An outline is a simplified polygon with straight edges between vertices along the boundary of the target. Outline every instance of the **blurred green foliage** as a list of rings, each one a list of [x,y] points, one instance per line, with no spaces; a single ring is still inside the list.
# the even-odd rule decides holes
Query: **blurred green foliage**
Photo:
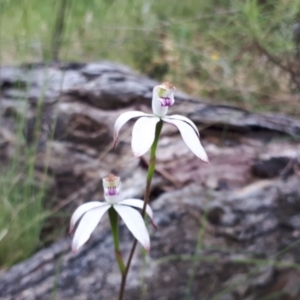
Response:
[[[285,64],[294,59],[296,51],[293,41],[293,25],[300,20],[300,1],[286,0],[208,0],[204,1],[192,0],[179,1],[141,0],[66,0],[65,24],[61,37],[60,59],[70,61],[89,61],[107,59],[126,64],[159,80],[170,80],[177,86],[192,94],[219,101],[233,103],[245,108],[263,110],[282,110],[282,103],[295,106],[295,96],[296,88],[290,84],[290,74],[272,62],[266,53],[276,57]],[[53,34],[56,27],[56,18],[61,8],[61,0],[0,0],[0,64],[12,64],[27,62],[51,60]],[[294,109],[287,109],[285,104],[283,110],[294,114]]]
[[[43,199],[47,187],[46,182],[43,178],[43,169],[40,173],[40,180],[36,180],[35,162],[37,153],[35,144],[29,145],[25,142],[23,131],[25,122],[24,116],[18,115],[14,115],[17,125],[15,129],[16,137],[14,141],[14,147],[8,161],[0,161],[0,256],[0,266],[9,266],[27,257],[35,251],[39,244],[39,239],[45,213],[43,206]]]

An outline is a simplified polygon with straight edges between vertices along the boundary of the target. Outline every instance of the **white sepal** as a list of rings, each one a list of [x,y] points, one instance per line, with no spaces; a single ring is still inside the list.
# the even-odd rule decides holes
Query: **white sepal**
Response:
[[[139,157],[146,153],[152,145],[155,137],[156,124],[161,120],[157,117],[153,116],[151,117],[142,117],[137,120],[133,128],[132,135],[132,139],[131,144],[133,152],[136,157]]]
[[[75,253],[87,242],[91,235],[94,230],[100,221],[105,212],[112,206],[108,204],[104,205],[101,205],[103,206],[91,210],[85,213],[80,222],[75,232],[72,243],[72,252]]]
[[[169,119],[174,120],[172,119],[179,120],[183,121],[187,123],[191,126],[192,126],[195,131],[196,132],[198,136],[200,136],[199,131],[195,124],[188,118],[180,115],[170,115],[172,116],[167,116],[162,119],[165,120],[166,118]]]
[[[144,201],[137,199],[126,199],[119,202],[118,201],[118,205],[126,205],[135,207],[141,209],[143,209],[144,203]],[[154,222],[153,216],[153,212],[150,206],[147,203],[146,208],[146,212],[148,216],[149,216],[154,227],[157,228],[156,224]]]
[[[126,112],[120,115],[117,119],[114,126],[114,145],[116,145],[118,138],[119,132],[123,125],[129,121],[131,119],[137,117],[146,116],[148,115],[144,113],[139,111],[128,111],[130,112]]]
[[[171,119],[167,118],[163,118],[164,121],[172,124],[176,126],[179,130],[184,141],[191,151],[198,157],[203,161],[208,163],[208,158],[206,153],[200,142],[200,140],[195,131],[190,125],[183,121],[179,120]]]
[[[134,209],[128,206],[117,204],[113,206],[114,208],[118,213],[121,217],[128,228],[136,239],[141,243],[144,248],[148,251],[150,250],[150,237],[141,214]]]
[[[102,203],[97,201],[93,201],[91,202],[85,203],[79,206],[74,212],[71,218],[69,232],[71,233],[79,219],[87,212],[91,210],[102,206],[107,204],[103,202]]]

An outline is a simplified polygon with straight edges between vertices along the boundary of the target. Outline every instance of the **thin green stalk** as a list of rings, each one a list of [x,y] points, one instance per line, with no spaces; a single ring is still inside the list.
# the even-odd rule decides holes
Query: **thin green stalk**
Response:
[[[120,271],[122,275],[122,277],[126,269],[124,263],[120,249],[119,245],[119,241],[118,222],[118,217],[117,213],[113,207],[111,207],[108,212],[111,226],[114,242],[115,254],[116,258]]]
[[[157,123],[155,134],[155,138],[150,151],[150,159],[148,169],[146,185],[145,193],[144,198],[144,205],[142,210],[142,214],[143,218],[145,217],[146,207],[149,201],[150,190],[151,186],[151,182],[154,174],[156,161],[156,150],[158,143],[159,138],[163,124],[163,123],[162,119],[159,123]],[[135,239],[129,255],[128,261],[126,267],[124,274],[122,274],[122,278],[120,288],[119,296],[119,300],[123,299],[128,271],[129,271],[133,255],[135,251],[137,243],[137,240]]]
[[[146,258],[147,252],[146,250],[142,248],[141,252],[143,264],[142,263],[142,268],[140,278],[141,276],[141,284],[140,282],[141,288],[141,293],[140,300],[141,300],[145,299],[147,292],[147,288],[145,284],[145,278],[147,265],[147,261]]]
[[[200,266],[199,265],[201,261],[201,259],[200,252],[203,246],[203,240],[206,229],[207,223],[207,211],[205,211],[204,214],[201,219],[201,224],[198,235],[197,243],[194,256],[195,260],[195,262],[192,267],[190,277],[189,275],[187,290],[185,299],[188,300],[191,298],[191,293],[196,273]]]
[[[53,61],[58,61],[62,42],[63,38],[63,34],[65,30],[66,23],[67,7],[70,1],[66,0],[62,0],[58,2],[58,9],[52,40],[51,51],[52,51],[51,55],[53,55],[51,57]]]

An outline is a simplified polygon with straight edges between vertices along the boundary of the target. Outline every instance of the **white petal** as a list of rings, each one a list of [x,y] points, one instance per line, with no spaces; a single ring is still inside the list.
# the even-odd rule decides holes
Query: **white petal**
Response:
[[[126,206],[117,204],[113,206],[121,217],[128,228],[137,240],[142,244],[144,248],[148,251],[150,250],[150,237],[141,214],[134,209],[128,206]]]
[[[102,206],[107,204],[103,202],[93,201],[91,202],[85,203],[79,206],[74,212],[71,218],[69,232],[71,233],[73,230],[77,222],[84,214],[90,210],[94,209]]]
[[[192,126],[195,131],[196,132],[198,136],[200,136],[199,131],[195,124],[188,118],[180,115],[170,115],[172,116],[168,116],[161,119],[165,120],[165,118],[171,119],[175,119],[183,121],[187,123],[191,126]]]
[[[136,207],[136,208],[143,209],[144,203],[144,201],[137,199],[126,199],[119,202],[118,201],[118,205],[126,205]],[[153,212],[150,206],[147,204],[146,208],[146,212],[147,214],[151,219],[151,221],[154,227],[156,228],[156,224],[154,223],[153,216]]]
[[[146,116],[148,115],[144,113],[139,111],[128,111],[130,112],[126,112],[120,115],[117,119],[114,126],[114,145],[117,143],[119,132],[122,126],[126,123],[131,119],[137,117]]]
[[[208,162],[208,158],[206,153],[200,142],[199,138],[192,127],[188,124],[183,121],[179,120],[172,120],[164,117],[164,121],[175,125],[179,130],[183,139],[186,144],[194,154],[205,162]]]
[[[161,87],[159,86],[155,86],[153,90],[152,103],[152,108],[154,115],[156,115],[160,117],[162,117],[166,115],[168,111],[168,107],[162,107],[161,105],[160,98],[159,94],[161,90]]]
[[[131,145],[135,156],[137,157],[141,156],[147,152],[152,145],[155,137],[155,134],[156,124],[161,120],[157,117],[154,116],[150,117],[142,117],[136,121],[136,122],[133,128],[132,135],[132,140]]]
[[[104,214],[111,206],[112,205],[106,204],[102,206],[91,210],[87,212],[86,213],[82,218],[75,232],[72,243],[72,249],[73,253],[75,253],[79,250],[81,246],[85,244],[88,239],[89,239],[91,234],[94,230],[98,224]]]

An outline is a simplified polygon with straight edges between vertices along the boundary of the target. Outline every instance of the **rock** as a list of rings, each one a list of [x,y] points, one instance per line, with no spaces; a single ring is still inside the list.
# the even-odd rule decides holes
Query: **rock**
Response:
[[[151,200],[159,230],[151,232],[151,253],[146,258],[144,266],[140,251],[135,254],[126,289],[125,299],[166,300],[193,299],[250,300],[277,297],[276,299],[295,300],[300,298],[298,283],[300,277],[299,252],[300,223],[299,150],[300,121],[280,115],[262,115],[227,106],[210,105],[178,92],[175,106],[169,109],[171,113],[185,115],[192,119],[201,131],[201,139],[210,159],[210,164],[201,163],[185,146],[177,130],[171,126],[164,126],[157,154],[157,170],[152,188]],[[113,150],[111,142],[114,121],[121,112],[135,109],[150,111],[152,89],[156,82],[141,76],[126,67],[107,62],[85,64],[68,64],[34,65],[0,68],[0,121],[0,160],[4,166],[14,154],[17,141],[15,134],[17,115],[25,116],[24,131],[27,143],[39,143],[36,167],[37,177],[46,166],[51,179],[50,194],[57,196],[48,199],[48,206],[64,212],[71,212],[82,202],[102,198],[101,178],[113,171],[123,178],[124,197],[142,197],[148,160],[148,155],[140,159],[134,159],[130,147],[131,123],[123,129],[118,147]],[[38,252],[30,258],[0,273],[0,300],[55,299],[117,299],[120,277],[114,257],[112,238],[106,216],[85,247],[76,256],[70,253],[70,237],[64,237]],[[127,257],[133,237],[122,224],[121,229],[121,246],[123,254]]]

